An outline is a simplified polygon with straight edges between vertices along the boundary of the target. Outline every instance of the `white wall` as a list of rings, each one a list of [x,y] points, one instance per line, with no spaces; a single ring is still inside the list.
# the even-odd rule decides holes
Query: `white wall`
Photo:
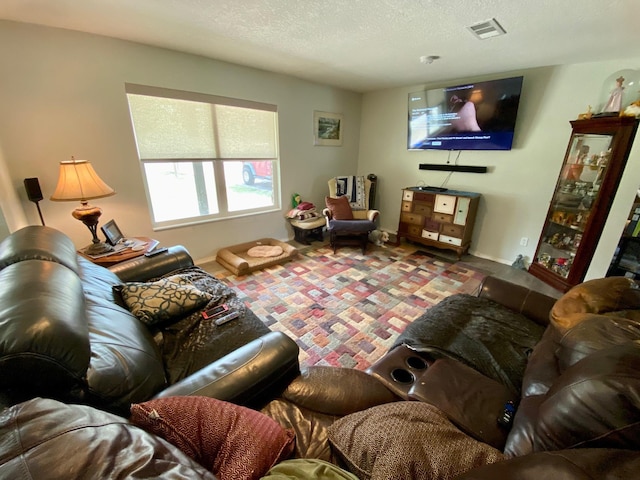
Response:
[[[534,69],[471,79],[452,79],[448,85],[524,74],[524,82],[513,150],[492,152],[482,151],[463,151],[458,164],[490,167],[487,174],[454,172],[446,186],[458,190],[480,192],[482,196],[470,252],[478,256],[509,264],[520,254],[532,259],[571,133],[569,121],[592,105],[598,112],[604,80],[616,70],[640,67],[640,57],[624,60]],[[440,151],[408,151],[406,147],[407,129],[407,97],[409,92],[445,86],[441,83],[409,86],[364,94],[358,170],[362,173],[374,172],[379,176],[378,206],[381,211],[381,227],[390,231],[397,231],[402,188],[419,184],[440,186],[449,173],[419,170],[419,163],[445,164],[449,158],[454,163],[455,155]],[[597,251],[588,274],[588,278],[604,277],[640,183],[640,140],[634,146]],[[530,239],[527,247],[519,246],[522,236]]]
[[[59,162],[72,157],[90,160],[103,180],[117,191],[117,195],[91,202],[103,209],[102,222],[114,218],[125,234],[155,237],[164,245],[184,244],[196,259],[211,258],[220,247],[263,237],[289,239],[293,236],[284,218],[294,192],[322,208],[327,190],[327,180],[333,176],[357,173],[361,95],[276,74],[167,50],[82,33],[0,21],[0,139],[10,180],[30,224],[40,224],[35,206],[27,200],[23,178],[38,176],[45,199],[41,204],[46,224],[68,233],[79,248],[89,243],[90,235],[86,227],[69,215],[76,206],[73,202],[51,202],[47,200],[55,188]],[[281,212],[155,232],[151,227],[124,89],[125,82],[129,82],[246,99],[276,104],[279,110],[282,204]],[[344,117],[344,143],[342,147],[313,147],[312,123],[314,110],[342,113]],[[3,201],[2,210],[15,209],[16,205]]]
[[[197,260],[211,257],[222,246],[267,236],[283,239],[292,237],[283,216],[289,207],[290,196],[294,192],[322,207],[328,178],[344,173],[377,174],[379,181],[377,206],[381,211],[381,227],[394,232],[398,225],[401,188],[421,183],[439,186],[448,173],[418,170],[418,163],[446,163],[448,152],[409,152],[406,148],[407,93],[423,88],[436,88],[445,83],[408,86],[361,95],[284,76],[186,54],[81,33],[0,21],[0,143],[8,174],[4,184],[12,186],[16,195],[1,195],[3,212],[25,212],[28,223],[39,224],[36,207],[27,199],[22,180],[27,177],[39,177],[45,199],[41,204],[46,223],[69,234],[79,248],[89,242],[89,231],[69,214],[76,204],[47,201],[56,184],[58,162],[74,157],[89,159],[106,182],[117,190],[118,195],[94,201],[104,210],[103,221],[114,218],[127,235],[153,236],[165,245],[184,244]],[[282,180],[282,212],[156,232],[152,231],[124,93],[124,82],[130,82],[262,101],[278,105]],[[570,134],[570,121],[591,104],[598,107],[604,80],[616,70],[640,67],[639,58],[511,72],[487,78],[453,79],[446,84],[523,74],[525,79],[514,147],[510,152],[462,152],[459,164],[489,166],[488,174],[453,173],[447,187],[479,192],[483,195],[471,249],[472,254],[510,264],[519,253],[532,258]],[[605,274],[640,182],[640,144],[636,143],[587,278],[594,278]],[[345,114],[345,142],[343,147],[314,147],[312,140],[313,109]],[[520,237],[529,237],[529,247],[520,247]],[[25,222],[17,220],[11,230]]]

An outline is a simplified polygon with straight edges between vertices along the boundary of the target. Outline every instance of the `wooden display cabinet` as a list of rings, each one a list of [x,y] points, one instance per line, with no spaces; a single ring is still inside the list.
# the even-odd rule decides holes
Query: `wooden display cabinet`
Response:
[[[629,154],[638,126],[638,120],[630,117],[604,117],[571,121],[572,132],[533,261],[529,269],[530,273],[557,289],[564,291],[583,281],[604,226]]]
[[[398,245],[403,237],[422,244],[439,248],[454,250],[459,258],[469,250],[480,194],[476,193],[447,190],[440,192],[429,191],[422,187],[411,187],[403,189],[402,196],[402,202],[397,237]]]

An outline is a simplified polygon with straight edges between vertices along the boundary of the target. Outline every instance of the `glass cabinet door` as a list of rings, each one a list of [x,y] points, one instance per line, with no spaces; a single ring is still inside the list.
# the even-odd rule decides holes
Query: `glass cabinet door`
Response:
[[[576,253],[582,241],[584,232],[594,206],[597,202],[601,186],[611,159],[611,147],[613,135],[595,134],[572,134],[564,163],[555,189],[535,260],[537,264],[564,278],[568,277],[571,271]]]

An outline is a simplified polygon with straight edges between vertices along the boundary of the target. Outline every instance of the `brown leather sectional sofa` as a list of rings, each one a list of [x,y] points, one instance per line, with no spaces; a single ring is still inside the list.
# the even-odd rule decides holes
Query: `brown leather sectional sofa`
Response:
[[[309,367],[298,373],[297,345],[283,334],[266,331],[215,355],[184,377],[170,384],[156,337],[114,297],[113,286],[123,282],[144,281],[194,267],[183,247],[170,247],[168,255],[135,260],[108,270],[77,258],[73,244],[61,233],[46,227],[27,227],[0,243],[0,382],[4,407],[0,415],[0,478],[217,478],[178,448],[128,422],[126,410],[129,404],[186,395],[210,397],[252,407],[295,432],[294,458],[316,458],[336,464],[360,478],[561,479],[640,478],[640,315],[640,294],[631,280],[617,278],[586,282],[566,294],[559,301],[489,276],[477,296],[484,302],[492,302],[535,322],[544,333],[527,356],[517,395],[500,378],[477,370],[471,360],[441,352],[424,342],[411,345],[410,356],[423,359],[426,367],[401,389],[382,367],[407,344],[400,344],[368,372],[328,367]],[[498,425],[506,397],[517,407],[511,427]],[[425,428],[414,435],[410,428],[419,424]],[[384,423],[393,416],[399,423]]]

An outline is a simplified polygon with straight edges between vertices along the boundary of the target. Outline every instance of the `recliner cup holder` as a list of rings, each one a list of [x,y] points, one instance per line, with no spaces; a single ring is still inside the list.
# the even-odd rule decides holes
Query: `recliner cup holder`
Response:
[[[367,369],[366,373],[374,376],[384,385],[395,394],[399,397],[405,400],[409,400],[409,391],[419,380],[422,375],[426,372],[433,360],[423,352],[416,351],[411,347],[405,344],[401,344],[390,351]]]
[[[398,383],[405,384],[412,384],[415,380],[415,376],[409,371],[405,369],[397,368],[391,371],[390,375],[393,381]]]
[[[424,359],[417,356],[410,356],[405,359],[405,364],[406,362],[407,366],[413,369],[420,370],[427,368],[427,363]]]

